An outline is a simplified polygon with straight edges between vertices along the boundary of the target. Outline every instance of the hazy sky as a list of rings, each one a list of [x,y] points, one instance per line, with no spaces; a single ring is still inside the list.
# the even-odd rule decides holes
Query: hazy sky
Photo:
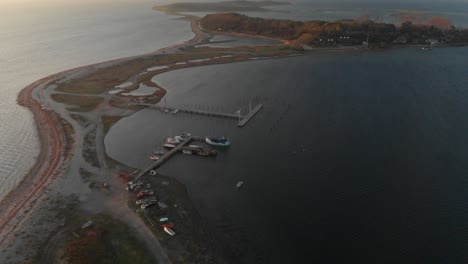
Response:
[[[180,2],[212,2],[227,1],[225,0],[0,0],[0,5],[4,6],[21,5],[27,4],[30,5],[58,4],[63,5],[88,5],[97,4],[122,3],[146,3],[150,4],[159,5]],[[302,2],[309,3],[343,3],[350,4],[354,3],[359,6],[365,3],[406,3],[404,4],[413,3],[417,4],[432,3],[468,3],[468,0],[276,0],[279,1],[284,1],[294,3]]]

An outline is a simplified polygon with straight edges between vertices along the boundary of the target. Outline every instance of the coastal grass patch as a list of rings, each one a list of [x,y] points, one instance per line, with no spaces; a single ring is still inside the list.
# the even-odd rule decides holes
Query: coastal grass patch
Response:
[[[64,254],[64,258],[67,262],[72,264],[77,263],[114,263],[125,264],[136,263],[145,264],[154,263],[154,261],[142,242],[138,240],[131,230],[123,223],[107,215],[102,214],[94,215],[87,215],[81,212],[77,217],[76,221],[74,221],[73,226],[59,249]],[[80,225],[89,220],[93,220],[93,224],[88,228],[83,229]]]
[[[123,117],[121,116],[110,116],[104,115],[101,117],[103,125],[103,130],[105,136],[113,125]]]
[[[58,121],[64,132],[65,140],[65,157],[68,159],[72,154],[72,149],[73,145],[75,142],[74,136],[75,132],[73,127],[68,121],[63,118],[59,116],[58,117]]]
[[[51,96],[54,101],[65,104],[71,106],[75,106],[67,108],[67,110],[77,112],[88,112],[94,110],[103,100],[103,98],[94,96],[75,95],[65,94],[52,94]]]
[[[65,82],[59,84],[55,91],[58,91],[73,94],[101,94],[125,82],[136,73],[144,71],[149,67],[151,67],[152,59],[150,58],[140,58],[138,59],[128,60],[111,65],[95,71],[85,76]]]
[[[96,129],[93,129],[85,135],[83,141],[82,156],[85,161],[89,164],[97,168],[100,168],[100,166],[97,155],[95,146],[96,136]]]

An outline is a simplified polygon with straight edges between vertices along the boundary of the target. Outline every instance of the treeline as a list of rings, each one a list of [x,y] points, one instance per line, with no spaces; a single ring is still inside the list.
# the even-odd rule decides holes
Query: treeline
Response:
[[[214,31],[222,31],[243,33],[296,41],[305,44],[314,46],[327,45],[359,45],[366,41],[369,35],[369,43],[380,44],[425,44],[436,41],[446,43],[451,43],[468,42],[468,30],[459,30],[453,27],[449,29],[443,29],[433,26],[412,24],[411,22],[406,22],[397,28],[394,24],[384,23],[379,23],[369,20],[358,21],[354,20],[343,20],[331,22],[319,21],[299,21],[255,18],[233,13],[208,14],[201,19],[201,25],[206,29]]]

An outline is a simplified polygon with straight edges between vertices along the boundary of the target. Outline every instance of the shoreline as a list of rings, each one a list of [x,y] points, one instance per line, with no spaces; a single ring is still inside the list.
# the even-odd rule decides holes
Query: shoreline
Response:
[[[13,225],[10,221],[20,214],[21,209],[25,209],[27,205],[31,205],[28,211],[31,211],[36,203],[40,198],[39,190],[44,189],[49,180],[57,175],[59,168],[64,165],[66,159],[66,155],[60,155],[66,151],[68,145],[62,132],[63,128],[57,118],[57,113],[47,110],[42,109],[41,103],[33,98],[33,92],[39,87],[47,84],[57,79],[77,71],[88,70],[103,64],[114,63],[120,62],[131,59],[171,52],[188,45],[194,44],[203,39],[204,34],[198,26],[198,20],[188,17],[184,17],[189,21],[194,36],[190,39],[181,43],[177,43],[155,51],[128,57],[113,59],[106,61],[78,67],[53,74],[40,79],[28,85],[19,92],[17,98],[17,103],[31,111],[36,128],[40,147],[39,155],[35,160],[34,164],[22,178],[17,185],[10,190],[0,201],[0,235],[1,233],[0,244],[6,241],[10,233],[14,231],[24,220],[24,218]]]
[[[58,114],[54,111],[41,109],[41,102],[37,101],[33,98],[33,94],[36,89],[53,81],[56,79],[81,70],[91,69],[97,66],[112,63],[118,63],[126,60],[165,53],[177,52],[178,49],[195,44],[199,41],[204,39],[205,32],[209,34],[230,34],[225,32],[216,32],[204,31],[199,24],[198,20],[193,17],[186,16],[184,19],[189,20],[192,30],[195,35],[189,40],[179,43],[151,52],[139,55],[105,61],[60,72],[43,78],[29,85],[22,89],[18,96],[17,102],[21,105],[27,107],[33,114],[34,121],[38,131],[38,136],[40,144],[40,152],[33,166],[17,185],[0,201],[0,234],[8,233],[0,239],[0,244],[10,237],[17,227],[28,219],[23,217],[20,221],[14,223],[14,225],[10,224],[13,219],[23,213],[20,211],[30,204],[33,211],[36,204],[41,198],[40,191],[44,189],[50,181],[60,174],[59,169],[65,165],[67,160],[66,155],[62,155],[70,142],[66,142],[62,126],[57,118]],[[323,53],[352,52],[361,52],[365,50],[352,47],[348,48],[331,47],[329,48],[320,48],[309,51],[305,51],[298,56]],[[245,34],[245,36],[257,38],[263,36],[258,36]],[[193,65],[192,67],[197,67],[200,65]],[[4,231],[7,226],[9,230]],[[29,213],[23,212],[26,216]],[[168,71],[177,70],[176,68]],[[391,48],[394,46],[390,46],[386,48]]]

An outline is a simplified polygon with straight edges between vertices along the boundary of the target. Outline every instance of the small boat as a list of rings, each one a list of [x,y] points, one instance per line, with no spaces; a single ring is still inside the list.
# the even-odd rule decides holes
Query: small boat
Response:
[[[183,150],[183,154],[192,155],[192,151],[188,150]]]
[[[150,159],[154,161],[160,160],[159,159],[159,157],[154,154],[152,155],[150,155],[149,158]]]
[[[145,209],[152,206],[156,204],[156,203],[155,199],[154,201],[150,201],[146,202],[141,205],[141,209]]]
[[[160,218],[160,222],[164,222],[168,221],[168,218],[166,217],[162,217],[164,218]]]
[[[181,143],[181,141],[175,138],[167,138],[166,142],[170,144],[172,144],[176,145]]]
[[[242,187],[244,183],[241,181],[239,181],[236,185],[237,189],[240,189]]]
[[[178,109],[176,109],[171,112],[172,114],[176,114],[181,110]]]
[[[172,229],[173,227],[174,229],[174,224],[162,224],[163,229],[165,227]]]
[[[223,137],[220,138],[216,137],[208,137],[205,139],[208,144],[216,146],[221,146],[225,147],[230,146],[231,143],[227,138]]]
[[[164,231],[171,236],[174,236],[175,234],[175,233],[171,228],[165,227],[164,226]]]
[[[158,155],[164,155],[164,151],[153,151],[153,154]]]
[[[90,220],[86,222],[80,227],[83,229],[85,229],[89,227],[94,223],[92,222],[94,221]]]
[[[190,145],[187,147],[194,149],[202,149],[202,146],[196,145]]]
[[[163,147],[170,149],[177,147],[176,146],[172,144],[164,144]]]
[[[161,202],[157,202],[159,207],[162,209],[165,209],[169,207],[165,204]]]

